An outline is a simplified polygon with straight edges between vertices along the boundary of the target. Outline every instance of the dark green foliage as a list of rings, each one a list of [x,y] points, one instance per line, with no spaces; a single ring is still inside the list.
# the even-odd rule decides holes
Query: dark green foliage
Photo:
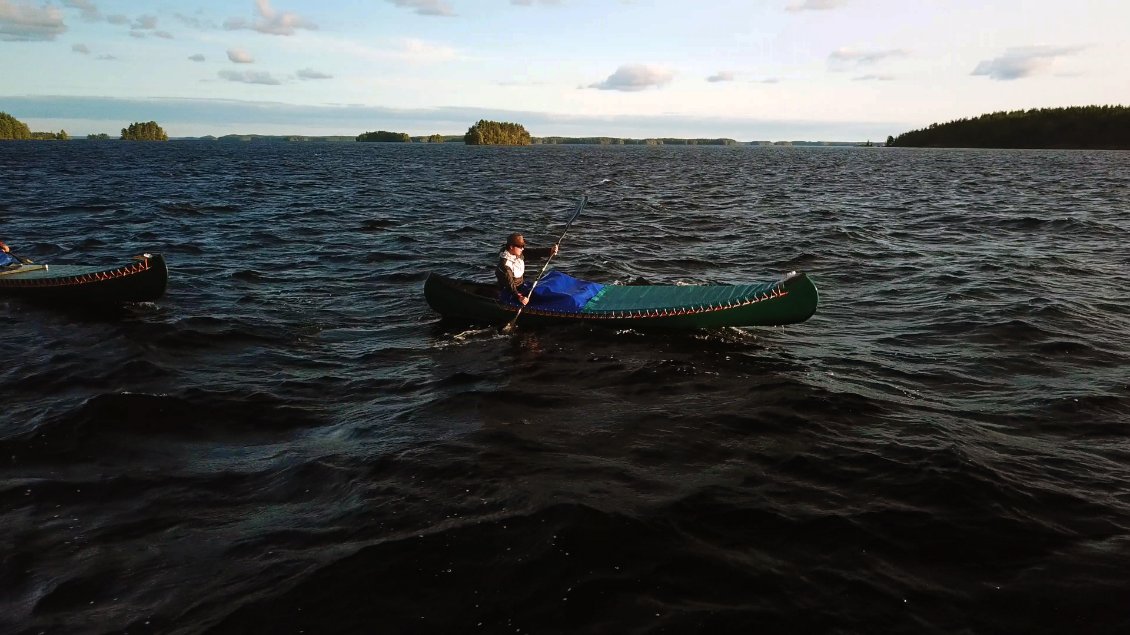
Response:
[[[168,137],[164,130],[154,121],[142,123],[133,123],[127,128],[123,128],[121,132],[121,140],[146,141],[167,141]]]
[[[1024,110],[995,112],[970,119],[961,119],[939,125],[935,123],[924,129],[907,132],[887,140],[887,146],[914,147],[1025,148],[1094,149],[1130,149],[1130,106],[1087,106],[1081,107]]]
[[[87,137],[88,140],[109,140],[110,138],[108,134],[104,133],[100,133],[96,134],[88,134]]]
[[[31,133],[27,125],[23,123],[6,113],[0,111],[0,140],[27,139],[31,139]]]
[[[446,139],[444,135],[437,134],[433,134],[427,137],[426,142],[431,143],[444,143]]]
[[[521,124],[481,120],[469,128],[464,137],[464,142],[469,145],[531,145],[531,136]]]
[[[36,140],[69,140],[69,136],[65,130],[61,130],[57,133],[47,132],[31,132],[31,139]]]
[[[357,136],[356,140],[359,142],[411,142],[410,136],[405,133],[383,131],[367,132]]]

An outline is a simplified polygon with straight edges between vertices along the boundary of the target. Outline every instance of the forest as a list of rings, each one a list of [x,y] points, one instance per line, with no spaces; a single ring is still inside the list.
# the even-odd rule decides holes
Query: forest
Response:
[[[53,132],[32,132],[27,125],[9,114],[4,112],[0,112],[0,140],[67,140],[71,137],[65,131],[61,130],[57,133]]]
[[[363,133],[357,136],[355,141],[362,142],[411,142],[410,136],[405,133],[391,132],[382,130],[373,132],[372,131]]]
[[[155,121],[143,122],[145,123],[138,122],[132,123],[126,128],[121,129],[121,139],[133,141],[167,141],[168,137],[164,130]]]
[[[470,127],[464,137],[465,144],[470,145],[531,145],[531,136],[521,124],[481,120]]]
[[[907,132],[887,139],[886,146],[903,147],[923,147],[1091,149],[1130,149],[1130,107],[1107,105],[1004,111],[986,114],[970,119],[960,119],[941,124],[933,123],[928,128]]]

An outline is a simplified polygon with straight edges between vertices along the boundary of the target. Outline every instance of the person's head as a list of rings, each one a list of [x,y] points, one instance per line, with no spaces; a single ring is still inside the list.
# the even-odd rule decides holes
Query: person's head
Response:
[[[521,233],[516,232],[509,235],[507,238],[506,246],[508,251],[512,254],[517,255],[523,252],[526,244],[524,238]]]
[[[0,240],[0,252],[8,253],[10,250],[8,246]]]

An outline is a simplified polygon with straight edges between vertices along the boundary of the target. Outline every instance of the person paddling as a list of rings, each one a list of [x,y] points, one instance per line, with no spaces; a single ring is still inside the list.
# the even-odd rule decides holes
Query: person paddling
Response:
[[[22,264],[32,264],[32,261],[28,259],[19,257],[11,253],[10,248],[0,240],[0,267],[18,266]]]
[[[528,287],[524,287],[525,257],[538,258],[545,258],[556,256],[560,247],[556,244],[546,248],[527,248],[526,243],[522,234],[516,232],[509,235],[500,253],[495,272],[499,286],[501,300],[510,301],[516,300],[524,306],[529,302]]]

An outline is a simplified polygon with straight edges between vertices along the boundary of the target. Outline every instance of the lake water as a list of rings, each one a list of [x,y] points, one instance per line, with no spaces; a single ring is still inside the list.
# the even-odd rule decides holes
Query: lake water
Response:
[[[166,254],[171,278],[166,298],[109,315],[58,311],[0,299],[0,343],[8,359],[0,373],[0,633],[1127,633],[1130,622],[1130,152],[833,148],[535,146],[520,148],[382,144],[73,143],[0,143],[0,239],[40,263],[117,263],[145,250]],[[533,245],[555,241],[584,187],[607,178],[569,232],[554,266],[576,276],[608,283],[735,283],[767,280],[791,270],[808,272],[822,292],[818,314],[800,326],[655,334],[596,326],[521,327],[512,335],[439,320],[422,298],[427,272],[487,280],[505,234],[521,230]]]

